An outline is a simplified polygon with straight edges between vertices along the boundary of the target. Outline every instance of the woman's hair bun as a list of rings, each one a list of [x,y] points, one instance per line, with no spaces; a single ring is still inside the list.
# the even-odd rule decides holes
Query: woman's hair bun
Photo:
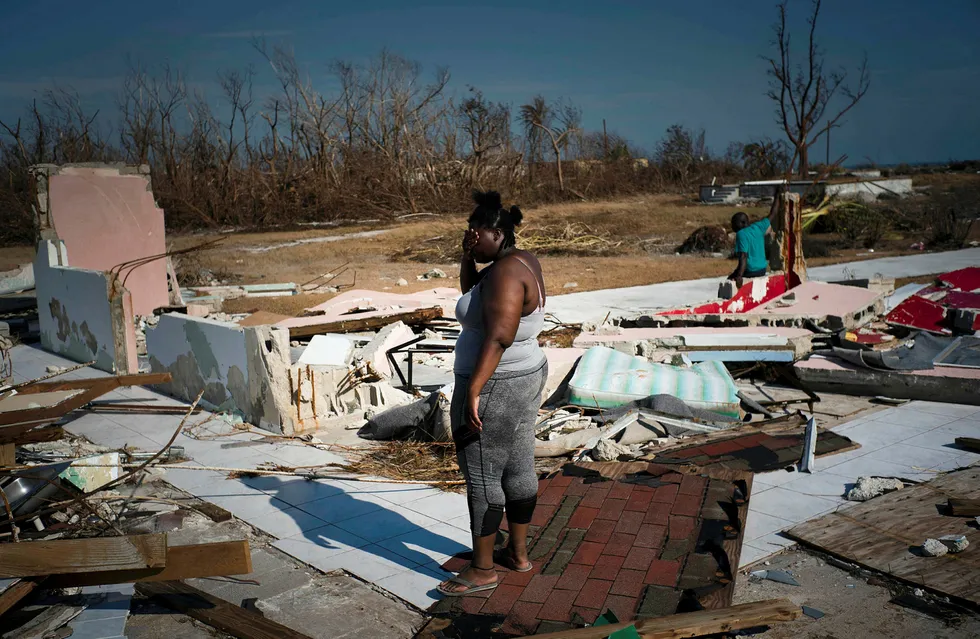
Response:
[[[519,226],[523,219],[523,214],[518,206],[515,205],[510,208],[509,212],[510,218],[510,222],[515,226]]]
[[[502,209],[502,202],[500,194],[495,191],[488,191],[484,192],[478,191],[473,191],[473,199],[478,207],[495,211]]]

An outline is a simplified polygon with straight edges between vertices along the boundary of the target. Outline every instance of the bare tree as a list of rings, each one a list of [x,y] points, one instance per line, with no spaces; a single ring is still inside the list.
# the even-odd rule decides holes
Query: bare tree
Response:
[[[485,99],[481,91],[469,86],[470,96],[459,105],[460,127],[468,139],[470,153],[472,154],[472,166],[470,174],[470,185],[480,184],[480,173],[484,156],[507,145],[510,135],[510,108],[502,103],[494,103]]]
[[[569,103],[559,100],[550,106],[543,97],[539,95],[534,98],[532,102],[521,107],[521,121],[523,122],[530,146],[534,145],[538,140],[537,135],[539,131],[548,136],[554,154],[560,191],[564,192],[565,188],[561,162],[561,152],[568,144],[570,135],[580,129],[581,111]],[[531,162],[534,158],[532,151]]]
[[[773,26],[775,38],[772,44],[777,50],[777,56],[764,58],[769,64],[770,88],[766,95],[777,104],[776,119],[782,128],[795,152],[794,157],[798,175],[802,178],[808,177],[809,163],[808,151],[810,147],[860,101],[871,85],[866,55],[858,68],[856,85],[849,84],[847,71],[843,67],[825,73],[824,51],[817,44],[815,34],[822,0],[812,0],[812,12],[807,21],[809,29],[805,64],[793,64],[790,35],[787,29],[787,0],[783,0],[778,6],[778,20]],[[842,99],[835,115],[828,115],[828,108],[838,93]]]
[[[686,188],[696,176],[696,168],[708,160],[704,129],[696,130],[690,130],[679,124],[675,124],[668,127],[663,139],[658,142],[655,158],[661,169],[667,176],[668,180]]]

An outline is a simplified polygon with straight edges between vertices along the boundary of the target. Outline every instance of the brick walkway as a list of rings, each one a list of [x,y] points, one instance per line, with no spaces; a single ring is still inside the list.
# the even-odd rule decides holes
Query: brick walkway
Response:
[[[649,464],[646,470],[614,481],[600,477],[597,472],[568,464],[559,475],[539,481],[539,502],[532,521],[529,554],[535,568],[526,574],[498,568],[499,585],[493,592],[441,600],[430,609],[435,614],[493,616],[500,620],[502,632],[521,635],[561,629],[592,622],[605,610],[612,610],[620,620],[662,616],[697,607],[719,607],[730,604],[732,568],[738,565],[739,533],[747,508],[743,498],[749,486],[731,479],[732,473],[690,474],[668,466]],[[442,565],[446,570],[459,571],[467,564],[468,556],[456,556]]]

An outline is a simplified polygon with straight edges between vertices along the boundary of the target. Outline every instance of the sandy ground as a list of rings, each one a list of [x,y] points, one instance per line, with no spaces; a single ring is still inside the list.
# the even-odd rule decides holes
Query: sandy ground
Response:
[[[254,233],[203,233],[167,236],[170,250],[183,249],[222,237],[221,244],[175,260],[183,284],[204,284],[197,276],[207,270],[229,285],[292,282],[303,285],[324,274],[345,271],[330,283],[343,289],[353,288],[413,292],[441,285],[457,286],[457,246],[466,223],[466,212],[456,216],[420,216],[394,221]],[[755,220],[768,213],[768,207],[705,206],[680,196],[652,195],[605,201],[549,205],[526,210],[522,234],[533,241],[552,240],[552,245],[534,250],[543,264],[547,288],[550,295],[728,275],[735,263],[723,257],[708,255],[675,255],[676,248],[697,228],[706,225],[728,226],[732,213],[743,209]],[[329,293],[315,293],[290,297],[241,299],[228,302],[224,310],[234,312],[265,310],[292,316],[333,296]],[[832,248],[828,257],[810,257],[807,261],[812,266],[908,254],[914,238],[893,235],[885,238],[876,250]],[[0,271],[33,260],[34,249],[31,245],[0,248]],[[418,281],[417,276],[437,267],[449,276],[444,280]],[[815,240],[834,241],[833,237],[813,236]],[[396,286],[400,278],[408,282],[407,286]]]
[[[796,621],[773,626],[769,631],[752,636],[770,639],[892,639],[896,637],[942,639],[955,639],[980,636],[980,615],[947,609],[941,617],[933,617],[889,602],[896,595],[910,593],[912,589],[869,573],[851,573],[828,563],[824,558],[796,548],[769,559],[769,565],[757,564],[754,569],[772,569],[789,571],[799,583],[799,587],[768,581],[755,581],[746,574],[738,575],[733,604],[777,598],[788,598],[795,603],[812,607],[826,614],[820,619],[813,619],[805,616]]]

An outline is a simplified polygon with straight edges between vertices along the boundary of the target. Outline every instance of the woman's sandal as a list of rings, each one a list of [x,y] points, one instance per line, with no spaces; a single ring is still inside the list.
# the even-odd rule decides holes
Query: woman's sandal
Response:
[[[493,590],[498,586],[498,581],[488,584],[478,585],[457,575],[449,579],[447,583],[455,583],[466,587],[466,590],[449,590],[444,588],[442,584],[437,585],[436,590],[445,596],[452,597],[464,596],[480,592],[484,592]],[[487,569],[475,567],[477,570],[490,571],[495,570],[492,568]]]
[[[518,568],[516,561],[510,553],[506,550],[501,550],[498,554],[499,559],[495,557],[496,562],[515,572],[524,573],[529,572],[533,569],[533,565],[529,560],[524,568]]]

